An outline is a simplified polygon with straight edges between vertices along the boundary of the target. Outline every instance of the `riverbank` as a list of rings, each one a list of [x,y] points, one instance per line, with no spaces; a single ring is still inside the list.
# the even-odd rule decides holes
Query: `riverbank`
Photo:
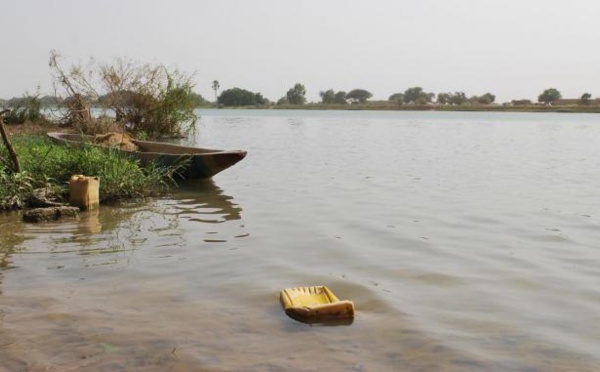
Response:
[[[107,202],[162,193],[168,190],[171,185],[175,185],[173,178],[180,166],[163,167],[150,165],[143,168],[138,160],[132,159],[117,150],[101,148],[97,146],[72,147],[53,144],[44,134],[48,128],[34,125],[23,125],[19,126],[9,126],[13,146],[19,158],[20,169],[10,162],[10,158],[6,148],[0,148],[0,210],[13,210],[35,207],[30,201],[38,189],[45,189],[53,201],[63,202],[68,199],[67,185],[71,176],[79,174],[100,177],[100,202]]]
[[[385,101],[375,101],[371,102],[352,104],[332,104],[310,103],[302,105],[285,104],[277,105],[235,106],[208,106],[200,107],[200,109],[213,109],[252,110],[256,109],[291,110],[324,110],[373,111],[429,111],[452,112],[503,112],[564,113],[600,113],[600,105],[557,105],[553,106],[535,105],[467,105],[456,106],[446,105],[399,105]]]
[[[444,105],[399,105],[385,101],[370,102],[354,104],[329,104],[311,103],[303,105],[293,105],[289,104],[264,107],[262,106],[257,108],[288,109],[313,110],[356,110],[409,111],[433,111],[456,112],[545,112],[568,113],[600,113],[600,106],[596,105],[558,105],[554,106],[534,105],[462,105],[458,106]]]

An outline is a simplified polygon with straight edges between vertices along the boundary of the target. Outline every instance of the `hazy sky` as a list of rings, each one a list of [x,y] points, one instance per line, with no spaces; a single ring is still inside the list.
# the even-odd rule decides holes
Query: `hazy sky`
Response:
[[[371,91],[376,99],[386,99],[392,94],[414,86],[422,86],[427,92],[464,91],[468,96],[492,92],[500,102],[516,98],[536,99],[545,88],[558,88],[565,97],[580,97],[585,91],[600,97],[600,0],[411,0],[251,0],[167,0],[0,0],[2,45],[0,65],[0,97],[7,98],[35,91],[39,84],[42,93],[51,93],[51,80],[48,59],[50,50],[55,49],[64,57],[63,64],[87,63],[91,57],[105,62],[124,57],[141,62],[158,62],[191,73],[196,72],[196,91],[209,99],[215,99],[210,82],[218,80],[222,89],[238,87],[261,93],[271,100],[276,100],[298,81],[306,86],[308,100],[318,100],[319,91],[330,89],[348,91],[358,87]]]

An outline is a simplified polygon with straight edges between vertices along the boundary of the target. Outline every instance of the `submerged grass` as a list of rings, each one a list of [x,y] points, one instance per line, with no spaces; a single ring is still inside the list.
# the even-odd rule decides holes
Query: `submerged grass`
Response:
[[[166,167],[153,164],[142,168],[138,159],[132,159],[118,150],[88,145],[72,147],[53,144],[46,137],[24,135],[13,137],[13,144],[20,158],[22,172],[12,174],[8,155],[4,149],[0,152],[0,210],[18,209],[26,206],[29,197],[34,189],[42,187],[60,188],[66,191],[70,177],[75,174],[80,174],[100,177],[100,201],[105,202],[115,201],[119,199],[148,196],[164,192],[176,184],[173,177],[185,163],[174,166]]]

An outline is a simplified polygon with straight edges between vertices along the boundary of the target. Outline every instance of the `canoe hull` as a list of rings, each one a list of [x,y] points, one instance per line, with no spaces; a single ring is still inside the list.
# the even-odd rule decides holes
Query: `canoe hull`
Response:
[[[234,165],[246,157],[247,152],[240,150],[229,151],[201,148],[189,147],[166,143],[146,141],[132,141],[138,147],[140,151],[128,151],[116,149],[134,158],[139,159],[143,167],[153,161],[162,166],[167,166],[179,164],[182,160],[187,159],[187,165],[180,173],[181,177],[185,179],[201,179],[210,178],[224,170]],[[48,137],[55,143],[79,146],[86,144],[94,145],[92,136],[88,136],[75,134],[55,133],[47,133]]]

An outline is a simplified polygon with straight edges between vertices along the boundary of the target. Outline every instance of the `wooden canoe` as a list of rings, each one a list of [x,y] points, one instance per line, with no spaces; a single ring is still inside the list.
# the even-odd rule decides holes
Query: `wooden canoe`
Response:
[[[230,167],[242,160],[248,152],[240,150],[227,151],[212,149],[189,147],[167,143],[157,142],[131,140],[137,147],[139,151],[129,151],[118,149],[120,151],[140,160],[142,165],[148,164],[153,161],[166,166],[177,164],[183,158],[189,158],[188,166],[181,172],[182,177],[186,179],[198,179],[209,178]],[[54,143],[76,145],[89,144],[94,145],[94,137],[83,135],[52,132],[47,134]]]

